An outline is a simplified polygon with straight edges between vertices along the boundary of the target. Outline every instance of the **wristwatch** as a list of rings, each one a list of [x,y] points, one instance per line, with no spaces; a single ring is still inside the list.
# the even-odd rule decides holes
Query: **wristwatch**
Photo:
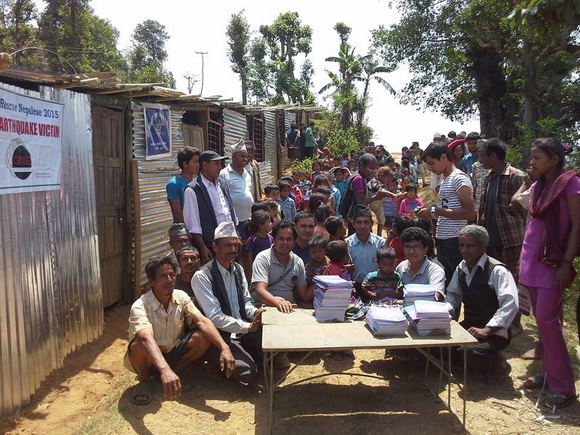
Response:
[[[430,210],[431,215],[435,216],[436,212],[436,207],[435,205],[431,205]]]

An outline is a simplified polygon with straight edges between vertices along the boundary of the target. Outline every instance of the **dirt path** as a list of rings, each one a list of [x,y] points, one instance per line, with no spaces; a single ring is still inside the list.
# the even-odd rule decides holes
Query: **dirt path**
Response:
[[[166,401],[159,397],[146,406],[131,405],[129,387],[135,384],[135,377],[123,369],[122,359],[127,343],[126,338],[128,307],[124,306],[106,313],[105,333],[99,340],[80,349],[66,359],[65,366],[48,377],[29,405],[15,415],[0,420],[0,433],[21,434],[44,433],[139,434],[237,434],[268,433],[267,396],[232,382],[214,382],[206,379],[204,367],[196,366],[190,375],[196,388],[174,401]],[[333,375],[282,389],[276,396],[276,432],[307,434],[350,434],[385,433],[392,424],[398,434],[446,434],[463,432],[452,416],[421,385],[424,367],[422,361],[401,362],[395,359],[384,359],[382,351],[356,351],[356,361],[346,359],[339,363],[323,353],[312,356],[288,377],[287,384],[302,377],[348,369],[352,371],[384,377],[384,381],[363,377]],[[472,376],[469,384],[467,423],[470,433],[479,434],[580,433],[580,404],[576,403],[553,419],[543,419],[541,414],[533,409],[536,393],[523,393],[516,388],[523,378],[537,369],[538,364],[516,358],[533,345],[533,327],[526,324],[526,332],[515,339],[506,354],[512,367],[511,381],[491,386]],[[461,405],[456,392],[451,396],[456,409]],[[432,386],[436,385],[436,376],[432,376]]]

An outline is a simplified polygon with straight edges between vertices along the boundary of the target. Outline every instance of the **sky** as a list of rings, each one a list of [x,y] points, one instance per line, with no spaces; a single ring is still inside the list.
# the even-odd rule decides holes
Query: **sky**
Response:
[[[164,25],[170,37],[166,45],[168,56],[166,66],[174,75],[179,90],[187,94],[187,81],[182,77],[186,72],[194,74],[200,81],[194,86],[193,93],[199,93],[201,89],[201,56],[194,52],[206,51],[205,60],[203,96],[218,95],[241,102],[241,88],[238,74],[232,73],[227,54],[226,28],[232,14],[243,10],[253,33],[257,35],[260,24],[271,24],[280,13],[298,11],[302,23],[313,27],[312,51],[309,55],[315,70],[313,91],[315,95],[329,80],[324,68],[337,71],[336,64],[323,60],[338,53],[339,39],[333,28],[337,22],[344,22],[353,29],[349,41],[359,54],[366,54],[371,36],[371,30],[381,25],[390,25],[397,21],[398,15],[395,9],[389,8],[389,0],[360,0],[356,2],[336,2],[296,0],[289,2],[254,0],[220,0],[215,3],[210,2],[169,0],[161,2],[148,0],[134,1],[91,0],[91,5],[99,17],[108,19],[120,33],[118,48],[123,51],[131,47],[131,35],[136,25],[147,19],[154,19]],[[374,143],[385,145],[389,151],[400,151],[401,147],[410,145],[412,141],[418,141],[423,148],[430,142],[435,132],[446,134],[450,131],[479,131],[479,119],[472,119],[463,125],[449,121],[438,114],[422,108],[402,105],[379,84],[375,83],[371,88],[371,106],[367,113],[369,124],[375,131]],[[411,77],[405,68],[381,76],[399,92]],[[319,105],[328,105],[330,100],[325,101],[318,95]]]

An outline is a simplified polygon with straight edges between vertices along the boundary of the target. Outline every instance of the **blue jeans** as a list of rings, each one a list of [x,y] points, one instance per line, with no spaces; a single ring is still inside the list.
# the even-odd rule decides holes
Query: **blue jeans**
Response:
[[[459,238],[443,239],[436,239],[437,253],[437,258],[443,267],[444,267],[446,279],[446,286],[448,285],[454,273],[456,268],[463,259],[459,250]]]

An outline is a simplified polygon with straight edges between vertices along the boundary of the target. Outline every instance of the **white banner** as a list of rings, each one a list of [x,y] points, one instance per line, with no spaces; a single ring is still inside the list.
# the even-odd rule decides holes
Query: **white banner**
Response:
[[[0,194],[19,193],[37,191],[56,190],[60,189],[61,171],[62,121],[64,104],[34,98],[0,89]]]

